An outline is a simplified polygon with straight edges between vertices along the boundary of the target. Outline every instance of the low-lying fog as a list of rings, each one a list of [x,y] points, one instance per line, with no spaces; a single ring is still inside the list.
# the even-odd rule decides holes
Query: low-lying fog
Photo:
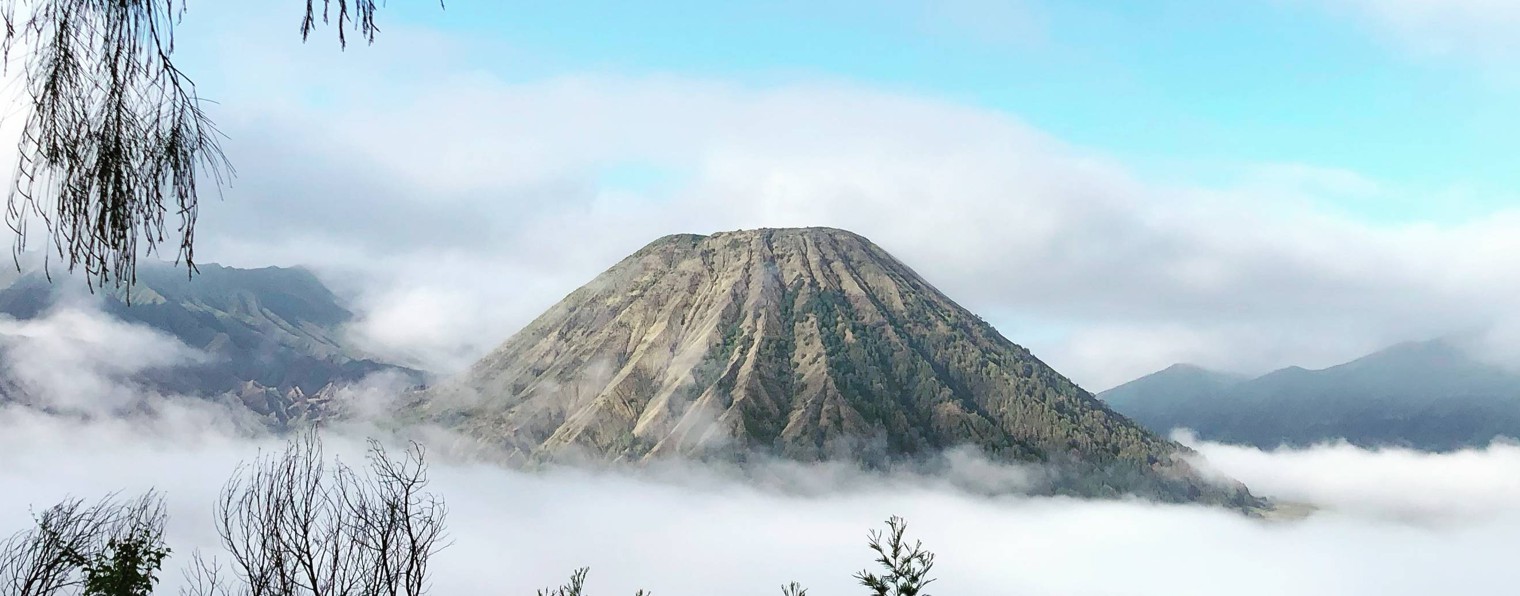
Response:
[[[1314,505],[1319,511],[1300,521],[1262,521],[1207,507],[1016,497],[987,498],[921,478],[870,479],[829,466],[777,465],[777,476],[823,490],[783,491],[709,471],[668,467],[642,474],[561,470],[531,473],[463,462],[436,451],[431,460],[435,491],[447,500],[452,544],[435,559],[435,595],[532,594],[535,589],[562,581],[576,567],[591,566],[590,592],[597,596],[627,595],[642,587],[662,596],[729,594],[778,595],[783,583],[799,580],[816,596],[864,593],[850,576],[871,563],[864,535],[892,514],[906,517],[911,533],[939,555],[932,593],[945,595],[1108,594],[1368,594],[1505,593],[1520,585],[1520,446],[1499,443],[1484,449],[1436,455],[1329,445],[1308,449],[1268,451],[1192,441],[1214,469],[1247,483],[1256,493]],[[31,512],[71,495],[93,499],[113,491],[136,492],[156,488],[168,496],[172,556],[166,567],[164,593],[173,593],[190,550],[216,547],[211,517],[215,495],[238,463],[279,442],[238,431],[216,407],[183,398],[131,396],[119,383],[134,370],[163,363],[148,357],[127,363],[106,345],[155,346],[142,330],[110,325],[89,311],[64,311],[38,323],[0,323],[10,374],[72,415],[60,418],[13,406],[0,408],[0,535],[27,528]],[[1015,481],[1027,471],[963,461],[955,470],[993,482]],[[335,431],[327,437],[329,451],[355,462],[365,430]],[[111,414],[126,399],[153,412],[125,418]],[[89,393],[100,393],[110,400],[92,411]]]

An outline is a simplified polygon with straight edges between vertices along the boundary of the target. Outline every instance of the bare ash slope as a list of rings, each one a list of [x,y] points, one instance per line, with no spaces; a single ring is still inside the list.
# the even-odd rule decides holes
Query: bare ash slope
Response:
[[[1001,460],[1077,462],[1128,470],[1139,476],[1175,476],[1171,456],[1180,448],[1124,418],[928,284],[912,270],[863,237],[837,229],[773,229],[664,237],[636,252],[563,300],[451,383],[430,390],[423,411],[487,441],[504,444],[527,456],[574,451],[614,460],[758,451],[804,461],[840,457],[879,462],[927,455],[949,447],[972,445]]]

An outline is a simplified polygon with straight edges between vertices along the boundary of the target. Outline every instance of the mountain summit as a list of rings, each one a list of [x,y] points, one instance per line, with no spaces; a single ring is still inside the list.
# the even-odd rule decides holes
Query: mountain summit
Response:
[[[1127,420],[938,291],[907,266],[861,236],[832,228],[754,230],[664,237],[639,250],[565,298],[454,381],[425,395],[423,411],[490,442],[499,442],[524,455],[546,455],[568,450],[607,459],[635,461],[670,455],[699,456],[721,451],[758,452],[799,460],[842,458],[880,462],[924,456],[957,446],[973,446],[995,458],[1010,461],[1085,462],[1156,478],[1178,465],[1171,457],[1180,447]]]

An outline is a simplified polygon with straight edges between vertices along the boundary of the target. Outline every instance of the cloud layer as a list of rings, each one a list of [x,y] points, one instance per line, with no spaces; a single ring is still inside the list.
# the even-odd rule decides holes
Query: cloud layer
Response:
[[[1326,0],[1330,6],[1350,10],[1392,35],[1406,45],[1421,52],[1502,63],[1520,56],[1520,44],[1512,33],[1520,23],[1520,6],[1506,0]]]
[[[851,229],[876,241],[960,301],[1091,389],[1101,389],[1179,361],[1256,372],[1291,364],[1326,366],[1399,341],[1490,328],[1517,319],[1505,296],[1520,288],[1519,211],[1451,224],[1373,224],[1319,206],[1320,196],[1377,192],[1378,184],[1351,173],[1305,165],[1263,165],[1237,183],[1207,186],[1154,181],[1095,150],[1068,145],[1001,112],[823,79],[755,87],[671,76],[624,77],[593,73],[516,83],[481,70],[437,68],[436,64],[470,64],[471,43],[401,29],[387,41],[426,58],[388,51],[304,64],[298,49],[274,48],[267,57],[295,65],[274,69],[247,52],[210,53],[244,77],[227,83],[235,96],[222,108],[244,176],[226,201],[204,208],[206,256],[236,264],[307,263],[351,284],[368,317],[354,332],[378,350],[447,370],[457,369],[626,254],[662,234],[770,226],[824,225]],[[315,105],[300,98],[313,92],[325,98]],[[235,31],[223,43],[242,44]],[[422,60],[436,67],[407,69]]]
[[[912,475],[879,478],[835,466],[779,464],[744,481],[712,468],[672,465],[641,472],[555,468],[533,472],[513,471],[453,456],[446,437],[434,436],[433,487],[449,502],[452,545],[435,559],[435,595],[524,594],[561,580],[575,567],[590,565],[595,593],[619,594],[644,586],[664,595],[777,594],[782,583],[800,580],[817,594],[861,593],[849,575],[871,564],[863,533],[893,514],[907,517],[912,533],[939,555],[937,593],[976,595],[1017,594],[1256,595],[1500,593],[1520,579],[1510,553],[1520,526],[1520,452],[1514,444],[1440,455],[1365,451],[1341,445],[1273,452],[1213,444],[1196,445],[1217,471],[1245,480],[1262,493],[1310,504],[1318,510],[1303,521],[1261,521],[1214,508],[986,495],[989,489],[1017,489],[1031,471],[950,455],[950,474],[979,478],[979,487]],[[156,366],[125,352],[93,349],[88,337],[148,349],[157,336],[145,328],[120,325],[84,311],[62,311],[26,329],[58,341],[54,357],[17,360],[13,373],[25,376],[70,362],[79,382],[118,390],[78,393],[77,410],[58,416],[10,403],[0,410],[0,533],[23,529],[31,512],[70,496],[93,498],[114,491],[163,490],[168,500],[172,549],[164,586],[172,593],[187,555],[196,548],[217,549],[211,510],[217,492],[238,464],[279,445],[277,440],[241,432],[236,415],[201,400],[140,394],[114,380],[121,369]],[[348,426],[328,433],[328,452],[349,462],[359,461],[368,429]],[[123,399],[151,408],[112,410]]]
[[[1222,448],[1237,451],[1214,462],[1224,471],[1260,482],[1260,486],[1326,508],[1304,521],[1264,522],[1199,507],[1015,497],[985,498],[941,486],[875,481],[804,495],[735,482],[698,470],[647,475],[567,470],[527,473],[434,459],[435,489],[448,500],[453,544],[437,558],[435,594],[524,593],[562,579],[573,568],[590,565],[595,592],[617,594],[644,587],[666,594],[775,594],[782,583],[797,579],[821,594],[859,593],[849,574],[870,564],[863,533],[891,514],[906,516],[914,534],[940,555],[938,592],[961,594],[1303,594],[1500,593],[1520,577],[1508,557],[1520,520],[1515,498],[1494,499],[1495,487],[1520,472],[1511,448],[1430,457],[1429,463],[1395,468],[1403,482],[1382,482],[1362,469],[1386,470],[1384,455],[1340,447],[1273,454],[1205,445],[1211,460]],[[189,432],[190,423],[73,422],[4,409],[0,411],[0,448],[9,455],[0,466],[0,483],[21,489],[0,497],[0,531],[24,528],[27,511],[69,495],[96,496],[112,490],[139,491],[155,486],[168,492],[174,552],[213,547],[210,504],[235,465],[273,443],[235,439],[213,432]],[[353,462],[360,444],[354,439],[331,436],[328,447]],[[1438,472],[1445,466],[1462,467],[1460,475]],[[177,582],[171,561],[168,587]],[[830,472],[814,470],[824,484]]]
[[[394,24],[378,46],[339,54],[278,34],[284,23],[260,7],[198,7],[181,46],[200,72],[241,174],[225,200],[202,205],[201,259],[245,266],[310,264],[355,299],[364,316],[353,335],[380,355],[444,372],[458,370],[619,258],[662,234],[770,226],[826,225],[851,229],[875,240],[948,293],[1090,389],[1100,390],[1179,361],[1253,373],[1288,365],[1325,366],[1404,340],[1467,332],[1496,360],[1520,355],[1520,315],[1506,298],[1520,289],[1520,210],[1452,223],[1374,223],[1324,207],[1324,198],[1352,194],[1378,201],[1379,181],[1315,164],[1256,164],[1239,180],[1207,184],[1155,177],[1091,148],[1069,145],[1002,112],[928,96],[820,78],[792,77],[782,84],[736,84],[698,77],[585,73],[525,80],[498,75],[480,57],[512,54],[497,43]],[[1426,24],[1456,14],[1466,22],[1506,22],[1507,9],[1471,0],[1449,6],[1426,2],[1375,3],[1393,19]]]
[[[1393,448],[1367,450],[1344,443],[1330,443],[1310,449],[1264,451],[1247,447],[1208,443],[1195,445],[1209,465],[1213,465],[1257,490],[1287,500],[1311,503],[1341,512],[1420,522],[1472,522],[1513,512],[1520,497],[1520,444],[1498,442],[1488,447],[1436,454]]]
[[[23,321],[0,315],[0,400],[6,397],[23,400],[33,406],[50,410],[108,415],[128,410],[142,402],[143,392],[134,385],[134,375],[153,369],[193,362],[206,357],[173,338],[150,329],[122,322],[103,313],[82,299],[65,301],[41,318]]]

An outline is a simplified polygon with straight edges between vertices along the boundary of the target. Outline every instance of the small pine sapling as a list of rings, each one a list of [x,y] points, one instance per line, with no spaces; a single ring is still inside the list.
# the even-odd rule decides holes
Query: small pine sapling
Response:
[[[862,585],[870,589],[873,596],[930,596],[922,590],[935,579],[928,577],[934,563],[934,554],[923,549],[921,541],[915,541],[910,545],[905,537],[907,524],[901,517],[893,516],[887,521],[888,529],[885,534],[878,530],[870,531],[868,545],[877,555],[876,562],[885,569],[884,575],[877,575],[864,570],[855,575]]]

